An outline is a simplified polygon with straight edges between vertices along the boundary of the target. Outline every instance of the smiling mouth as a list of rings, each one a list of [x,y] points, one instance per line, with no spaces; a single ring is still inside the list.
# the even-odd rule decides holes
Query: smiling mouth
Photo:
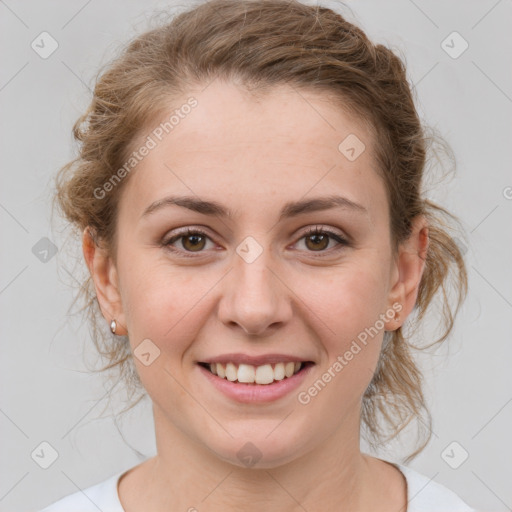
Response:
[[[229,363],[225,364],[217,363],[208,363],[200,362],[199,365],[205,368],[213,374],[220,378],[236,383],[264,385],[272,384],[289,378],[300,372],[305,368],[314,364],[308,360],[307,362],[282,362],[257,366],[246,364],[241,364]]]

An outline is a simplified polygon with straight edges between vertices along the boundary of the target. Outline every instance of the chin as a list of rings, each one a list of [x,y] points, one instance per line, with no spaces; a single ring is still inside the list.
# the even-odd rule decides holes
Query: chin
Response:
[[[233,433],[233,438],[224,436],[215,443],[212,438],[204,439],[205,446],[217,458],[229,464],[245,469],[272,469],[287,464],[298,458],[305,449],[301,450],[287,428],[280,433],[270,433],[272,429],[263,429],[257,434]],[[273,429],[277,423],[273,421]]]

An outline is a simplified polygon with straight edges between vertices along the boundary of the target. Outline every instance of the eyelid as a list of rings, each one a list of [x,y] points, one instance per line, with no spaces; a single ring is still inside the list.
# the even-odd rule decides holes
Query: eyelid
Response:
[[[327,235],[331,240],[335,240],[337,245],[331,249],[320,251],[306,251],[314,255],[316,253],[320,256],[330,254],[334,251],[334,252],[343,248],[352,246],[352,242],[350,238],[343,233],[340,233],[332,228],[317,225],[314,227],[310,227],[303,231],[295,243],[297,243],[305,237],[312,236],[316,234]]]
[[[195,234],[205,237],[214,242],[213,237],[209,235],[208,231],[205,228],[197,226],[187,226],[182,228],[176,228],[173,232],[171,236],[165,235],[162,240],[161,244],[165,246],[171,243],[173,243],[181,238]]]
[[[323,226],[318,224],[316,225],[307,227],[304,231],[301,232],[301,237],[316,233],[316,232],[325,233],[337,237],[344,239],[348,244],[349,240],[349,236],[344,233],[327,226]]]

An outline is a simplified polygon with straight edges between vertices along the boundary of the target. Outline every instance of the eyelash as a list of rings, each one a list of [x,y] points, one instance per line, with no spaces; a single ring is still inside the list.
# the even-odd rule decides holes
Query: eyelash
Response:
[[[181,239],[190,236],[198,235],[207,238],[211,240],[207,233],[197,228],[187,228],[186,230],[178,233],[168,239],[163,241],[161,245],[174,252],[180,252],[185,257],[197,257],[195,254],[201,254],[202,250],[196,253],[192,251],[185,251],[179,250],[171,246],[171,244]],[[300,240],[315,235],[326,235],[338,242],[339,246],[334,248],[334,250],[339,250],[344,246],[350,246],[350,243],[344,238],[337,233],[325,228],[320,228],[317,226],[309,229],[298,239]],[[323,253],[330,252],[329,250],[317,251]],[[313,253],[316,251],[307,251]]]

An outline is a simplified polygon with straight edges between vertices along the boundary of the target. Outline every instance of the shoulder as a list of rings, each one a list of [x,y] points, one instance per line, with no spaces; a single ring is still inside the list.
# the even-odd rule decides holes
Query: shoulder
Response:
[[[85,489],[64,497],[42,509],[40,512],[68,512],[72,510],[74,512],[98,512],[99,509],[103,512],[124,512],[120,502],[117,490],[117,484],[119,479],[126,471],[124,470],[99,483]]]
[[[446,512],[448,509],[451,512],[478,512],[466,503],[454,492],[424,475],[406,466],[399,464],[394,464],[405,476],[407,483],[407,491],[408,507],[407,512]]]

